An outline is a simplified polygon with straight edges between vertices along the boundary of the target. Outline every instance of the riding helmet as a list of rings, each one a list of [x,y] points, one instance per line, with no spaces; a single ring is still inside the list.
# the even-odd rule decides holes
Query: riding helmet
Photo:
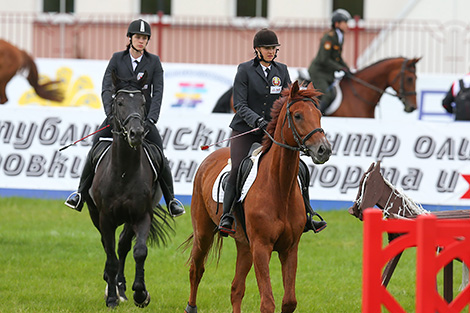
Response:
[[[266,28],[264,28],[259,31],[258,31],[254,37],[253,42],[253,48],[260,47],[265,47],[280,46],[277,36],[274,32]]]
[[[129,25],[127,35],[128,37],[132,37],[132,35],[136,34],[147,35],[150,40],[151,33],[151,29],[149,24],[145,21],[141,19],[140,19],[132,21]]]
[[[338,9],[334,11],[332,15],[332,23],[334,26],[335,22],[338,22],[344,21],[346,22],[352,18],[349,12],[343,9]]]

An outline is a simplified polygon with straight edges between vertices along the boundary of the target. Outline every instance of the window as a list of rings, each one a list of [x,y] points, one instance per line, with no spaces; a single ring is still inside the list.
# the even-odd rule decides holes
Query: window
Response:
[[[364,0],[333,0],[333,11],[339,8],[345,9],[346,10],[350,13],[353,18],[357,15],[362,19],[363,19],[364,15]]]
[[[268,1],[266,0],[237,0],[237,16],[242,17],[267,17],[267,9]]]
[[[74,0],[43,0],[43,12],[55,12],[59,13],[62,12],[69,13],[73,13],[74,11]],[[60,6],[64,5],[65,3],[65,9]]]
[[[166,15],[171,15],[171,0],[140,0],[141,6],[141,13],[144,14],[157,14],[158,11],[162,11]]]

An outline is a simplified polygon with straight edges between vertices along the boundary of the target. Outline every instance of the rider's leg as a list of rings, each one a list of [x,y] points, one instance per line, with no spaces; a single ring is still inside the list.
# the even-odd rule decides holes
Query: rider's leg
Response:
[[[93,143],[92,147],[88,153],[85,162],[80,179],[78,190],[69,195],[65,202],[65,205],[80,212],[83,207],[83,196],[85,192],[88,192],[88,190],[91,186],[94,177],[94,173],[92,161],[93,153],[92,154],[93,149],[99,141],[99,138],[106,137],[112,137],[112,133],[109,127],[104,129],[98,133],[93,137]],[[108,125],[108,121],[106,118],[105,121],[101,124],[99,128],[103,128],[104,126]]]
[[[183,206],[180,201],[175,198],[174,193],[173,183],[173,179],[169,163],[165,156],[162,155],[163,159],[161,171],[158,178],[162,192],[166,202],[169,213],[174,217],[180,216],[186,212]],[[162,139],[156,127],[153,123],[147,123],[146,127],[149,131],[146,137],[147,139],[158,146],[161,149],[163,155],[163,145]]]
[[[326,228],[327,224],[319,214],[314,211],[310,204],[309,190],[310,174],[307,165],[300,159],[299,166],[299,176],[301,183],[301,189],[306,211],[307,219],[306,226],[305,224],[304,232],[312,230],[317,233]],[[320,218],[320,221],[313,220],[313,216],[316,216]]]
[[[220,220],[219,227],[219,231],[222,236],[228,236],[229,233],[235,233],[235,231],[232,227],[235,218],[232,213],[232,208],[235,201],[236,193],[236,186],[228,182],[227,183],[224,191],[223,208],[223,213]]]
[[[159,178],[159,182],[170,214],[174,217],[180,216],[185,213],[185,210],[181,203],[175,198],[174,194],[173,183],[173,179],[169,163],[165,156],[163,156],[163,166]]]

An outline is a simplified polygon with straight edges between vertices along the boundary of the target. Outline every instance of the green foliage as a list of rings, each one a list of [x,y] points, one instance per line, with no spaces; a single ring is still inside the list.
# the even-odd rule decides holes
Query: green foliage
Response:
[[[101,244],[99,232],[95,229],[85,209],[81,214],[64,206],[62,201],[12,198],[0,198],[0,312],[109,312],[104,301],[105,283],[102,278],[105,261],[105,255]],[[328,222],[328,227],[319,234],[308,233],[303,235],[300,245],[296,288],[298,304],[297,312],[329,313],[334,312],[361,312],[362,236],[362,222],[349,215],[346,210],[319,212]],[[151,296],[151,302],[147,310],[152,312],[181,313],[186,306],[189,293],[189,268],[186,263],[190,252],[178,248],[192,232],[190,213],[187,207],[188,213],[175,219],[175,234],[166,247],[150,247],[146,265],[146,283]],[[234,240],[225,238],[220,263],[210,257],[198,294],[198,312],[203,313],[230,312],[230,287],[235,269],[235,249]],[[414,305],[414,253],[406,251],[388,288],[408,312],[412,312]],[[242,306],[243,312],[259,312],[259,296],[253,269],[248,276],[246,293]],[[126,270],[129,302],[121,304],[115,312],[144,312],[133,305],[131,288],[134,274],[134,262],[131,252],[128,257]],[[279,260],[274,252],[271,263],[271,277],[277,308],[279,312],[283,293]]]

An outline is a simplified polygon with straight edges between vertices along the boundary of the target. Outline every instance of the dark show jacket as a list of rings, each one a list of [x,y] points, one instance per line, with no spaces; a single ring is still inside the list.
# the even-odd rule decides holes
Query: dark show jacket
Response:
[[[234,80],[233,97],[234,108],[236,112],[229,126],[234,130],[242,132],[248,131],[257,127],[256,122],[261,116],[268,121],[272,120],[270,114],[274,101],[280,97],[282,89],[287,88],[291,81],[286,64],[275,62],[271,62],[271,69],[268,77],[266,77],[262,67],[257,59],[255,59],[242,63],[238,67],[237,73]]]
[[[146,70],[148,74],[146,86],[144,86],[143,93],[146,99],[147,117],[157,123],[159,118],[163,93],[163,69],[160,60],[158,56],[145,51],[134,72],[131,62],[131,58],[129,50],[114,53],[106,69],[102,85],[102,100],[106,115],[109,116],[112,111],[113,94],[114,90],[112,79],[112,71],[115,70],[117,75],[123,79],[128,79],[132,77],[140,78]]]

